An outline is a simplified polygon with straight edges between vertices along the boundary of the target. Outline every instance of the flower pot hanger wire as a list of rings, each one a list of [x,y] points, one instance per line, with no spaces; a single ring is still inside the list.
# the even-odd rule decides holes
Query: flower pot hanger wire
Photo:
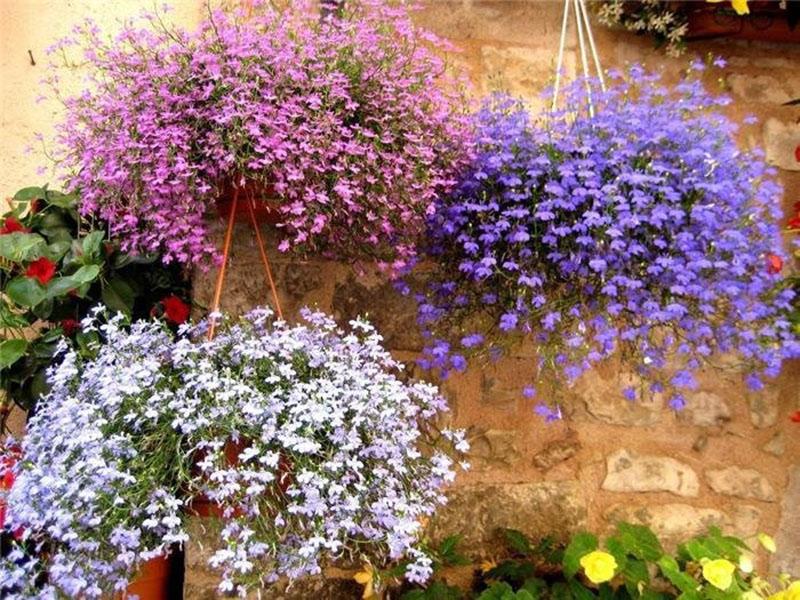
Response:
[[[241,185],[236,181],[233,188],[233,197],[229,213],[227,217],[227,224],[223,244],[222,260],[217,274],[211,312],[214,316],[210,320],[207,336],[210,341],[215,335],[217,320],[215,316],[219,313],[221,299],[229,258],[233,232],[240,193],[244,190],[247,208],[256,239],[263,268],[269,285],[275,311],[279,319],[283,319],[283,313],[267,252],[256,215],[255,192]],[[253,0],[242,0],[241,4],[247,17],[252,16],[253,8]]]
[[[587,42],[601,90],[606,90],[604,77],[590,22],[585,0],[564,0],[564,5],[561,32],[556,66],[551,109],[554,113],[557,110],[567,34],[570,15],[570,5],[572,5],[575,19],[575,26],[582,67],[582,75],[586,86],[588,110],[590,117],[594,117],[594,106],[592,100],[590,74],[590,65],[587,50]]]

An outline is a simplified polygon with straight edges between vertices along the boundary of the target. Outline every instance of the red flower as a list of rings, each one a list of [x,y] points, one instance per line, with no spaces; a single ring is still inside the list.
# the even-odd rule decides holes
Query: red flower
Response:
[[[767,269],[768,273],[772,274],[776,274],[780,272],[783,266],[783,260],[778,256],[770,253],[767,257]]]
[[[29,229],[25,227],[13,216],[9,216],[4,220],[2,228],[0,228],[0,235],[8,234],[16,232],[21,232],[26,233],[30,231]]]
[[[798,410],[790,417],[791,421],[795,422],[796,423],[800,423],[800,410]]]
[[[797,162],[800,162],[800,145],[798,145],[795,149],[795,158]]]
[[[46,285],[51,280],[55,274],[56,268],[56,264],[45,257],[41,257],[29,265],[25,275],[30,278],[36,278],[42,285]]]
[[[190,314],[190,307],[178,297],[174,295],[170,295],[160,301],[164,311],[164,315],[167,321],[178,325],[186,322]]]
[[[800,229],[800,214],[799,214],[788,221],[788,228],[791,229]]]
[[[76,319],[68,318],[61,321],[60,325],[63,331],[66,336],[71,336],[80,328],[80,324]]]

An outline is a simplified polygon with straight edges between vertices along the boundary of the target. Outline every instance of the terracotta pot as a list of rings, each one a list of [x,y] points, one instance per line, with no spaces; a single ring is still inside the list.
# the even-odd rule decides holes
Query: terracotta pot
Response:
[[[142,566],[138,574],[128,587],[124,593],[118,596],[118,600],[124,600],[133,596],[138,596],[139,600],[170,600],[170,557],[159,556],[149,561]]]
[[[251,197],[255,202],[254,213],[258,223],[273,224],[280,223],[282,216],[279,207],[279,201],[273,186],[247,181],[243,187],[239,187],[239,195],[234,216],[235,222],[245,222],[250,223],[251,219],[248,203]],[[225,219],[229,217],[233,203],[235,189],[232,183],[228,181],[221,185],[221,194],[217,201],[217,211],[220,217]]]
[[[692,3],[687,12],[688,28],[686,40],[710,39],[721,37],[748,40],[756,40],[785,43],[800,43],[800,27],[790,28],[786,10],[780,9],[777,2],[750,2],[750,15],[738,15],[725,5],[707,5],[699,3]]]

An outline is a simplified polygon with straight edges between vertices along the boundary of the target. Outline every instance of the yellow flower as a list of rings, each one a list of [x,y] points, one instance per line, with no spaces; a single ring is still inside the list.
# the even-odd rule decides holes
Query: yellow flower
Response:
[[[592,583],[599,584],[611,580],[614,576],[618,566],[614,557],[610,554],[599,550],[595,550],[583,556],[579,561],[587,577]]]
[[[800,579],[790,584],[786,590],[785,600],[800,600]]]
[[[480,566],[482,574],[492,570],[498,565],[497,564],[494,560],[490,559],[489,560],[483,561]]]
[[[766,533],[759,533],[757,537],[759,542],[767,551],[771,553],[775,553],[777,548],[774,539]]]
[[[733,579],[733,574],[736,568],[734,564],[725,559],[710,560],[704,563],[702,569],[702,573],[704,578],[715,587],[721,590],[726,590],[731,586]]]
[[[733,9],[738,15],[742,15],[749,14],[748,0],[730,0],[730,4]],[[714,3],[719,3],[725,0],[707,0],[707,2]]]
[[[369,600],[373,598],[377,598],[374,587],[374,568],[368,563],[363,564],[363,570],[354,575],[354,580],[359,584],[364,586],[364,591],[362,597],[365,600]]]

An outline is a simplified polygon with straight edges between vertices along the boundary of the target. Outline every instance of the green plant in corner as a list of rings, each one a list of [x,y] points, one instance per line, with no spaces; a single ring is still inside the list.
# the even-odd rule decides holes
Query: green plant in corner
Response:
[[[47,390],[46,374],[63,336],[71,337],[83,347],[98,333],[81,331],[81,321],[95,305],[102,304],[113,312],[120,312],[132,318],[162,315],[176,325],[188,318],[188,307],[182,299],[188,293],[187,280],[179,266],[162,266],[157,255],[137,256],[121,252],[115,242],[108,239],[105,222],[83,220],[75,209],[79,198],[43,187],[25,187],[8,200],[10,209],[0,219],[0,388],[6,395],[0,402],[0,431],[5,430],[5,422],[13,402],[25,410],[33,409],[37,397]]]

